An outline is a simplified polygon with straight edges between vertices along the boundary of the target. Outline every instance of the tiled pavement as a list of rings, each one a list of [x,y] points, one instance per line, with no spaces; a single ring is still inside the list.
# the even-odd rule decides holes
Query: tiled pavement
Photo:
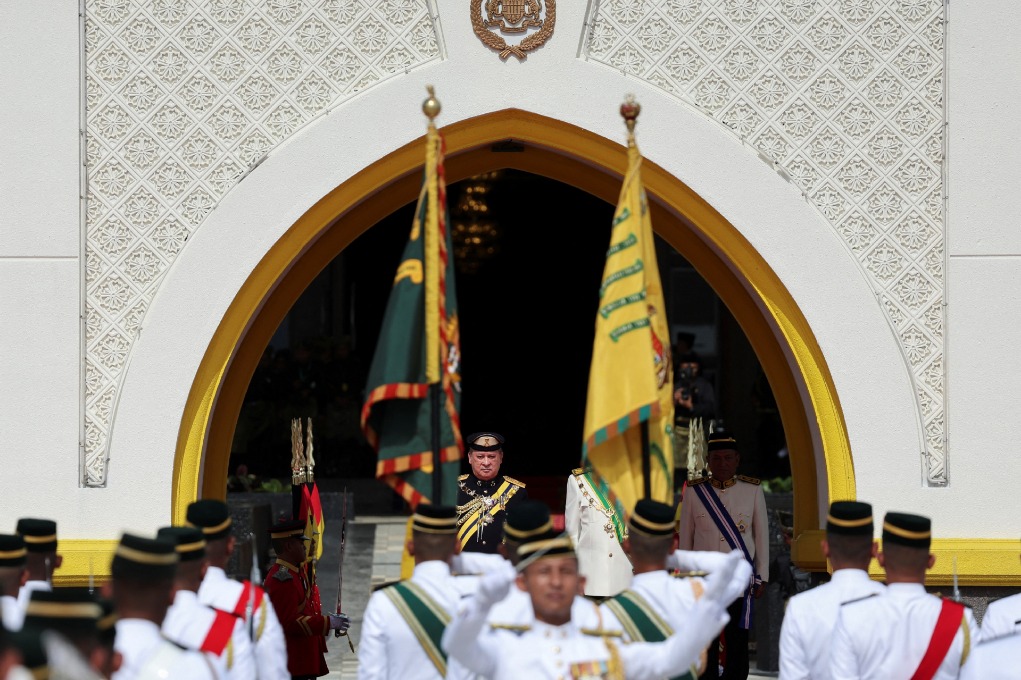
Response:
[[[401,557],[405,538],[406,517],[379,517],[361,516],[349,526],[344,568],[343,609],[352,616],[351,638],[357,651],[363,614],[373,586],[399,578]],[[332,538],[328,530],[324,545],[324,554],[318,569],[318,581],[324,610],[332,610],[336,602],[337,582],[337,567],[339,555],[339,537]],[[358,657],[351,652],[345,640],[331,637],[328,641],[327,663],[331,671],[327,677],[331,679],[356,680],[358,670]],[[776,675],[757,674],[753,672],[749,679],[770,678]]]

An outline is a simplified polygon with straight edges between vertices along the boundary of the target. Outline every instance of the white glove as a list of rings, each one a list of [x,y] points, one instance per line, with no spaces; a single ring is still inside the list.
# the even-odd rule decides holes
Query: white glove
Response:
[[[743,592],[743,588],[733,595],[735,576],[742,563],[750,570],[750,566],[745,559],[741,551],[732,551],[726,555],[726,559],[719,568],[708,575],[705,580],[706,587],[704,597],[721,604],[725,607]],[[750,571],[745,571],[744,588],[748,587],[750,583]]]
[[[675,569],[682,572],[702,571],[710,573],[720,568],[727,559],[727,554],[714,551],[694,551],[676,550],[668,556],[666,564],[668,569]]]
[[[505,599],[517,576],[517,571],[507,560],[501,564],[494,565],[493,569],[483,575],[480,579],[477,594],[477,598],[480,604],[488,607]]]
[[[340,614],[328,614],[329,622],[329,630],[337,630],[344,634],[349,629],[351,622],[350,617],[342,613]]]

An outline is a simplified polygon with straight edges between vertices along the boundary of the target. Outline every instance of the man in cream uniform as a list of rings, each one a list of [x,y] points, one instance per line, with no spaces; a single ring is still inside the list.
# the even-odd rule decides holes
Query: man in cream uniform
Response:
[[[608,597],[621,592],[631,582],[632,566],[620,542],[626,535],[626,527],[602,494],[598,493],[591,477],[591,471],[585,468],[578,468],[573,471],[567,482],[565,513],[565,530],[575,543],[581,573],[585,578],[585,596]]]
[[[856,680],[917,677],[935,680],[957,679],[979,632],[970,609],[962,605],[927,593],[924,585],[926,571],[933,566],[936,557],[929,552],[931,541],[931,520],[922,516],[890,512],[884,518],[882,551],[878,555],[879,564],[886,570],[887,587],[883,594],[867,596],[842,604],[835,632],[832,638],[831,673],[834,680]]]
[[[780,674],[786,680],[826,680],[830,678],[830,642],[842,603],[884,591],[883,585],[870,579],[867,571],[869,564],[876,553],[871,506],[867,503],[840,501],[831,504],[827,519],[827,536],[821,543],[823,552],[832,567],[832,577],[829,582],[795,596],[789,601],[783,620],[780,642]]]
[[[748,594],[733,604],[729,611],[731,619],[724,632],[727,643],[726,666],[722,679],[727,680],[746,680],[748,673],[748,631],[751,625],[751,599],[762,596],[768,574],[769,557],[768,524],[764,495],[757,479],[736,474],[740,461],[737,442],[727,432],[715,432],[707,436],[708,464],[712,477],[689,482],[683,494],[679,526],[679,546],[681,550],[730,552],[734,550],[746,551],[754,571],[754,581]],[[714,678],[719,648],[713,644],[709,650],[708,668],[702,677]]]

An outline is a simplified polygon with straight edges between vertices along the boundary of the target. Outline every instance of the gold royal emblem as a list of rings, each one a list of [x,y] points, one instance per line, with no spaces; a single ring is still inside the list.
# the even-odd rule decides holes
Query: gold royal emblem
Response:
[[[471,0],[470,8],[472,25],[476,34],[485,45],[498,52],[501,59],[505,60],[512,54],[522,60],[528,57],[526,53],[539,48],[552,36],[556,18],[556,0],[545,0],[545,10],[543,14],[543,0]],[[515,45],[508,44],[502,34],[514,35],[526,33],[531,29],[538,29]],[[483,17],[483,4],[486,12]]]

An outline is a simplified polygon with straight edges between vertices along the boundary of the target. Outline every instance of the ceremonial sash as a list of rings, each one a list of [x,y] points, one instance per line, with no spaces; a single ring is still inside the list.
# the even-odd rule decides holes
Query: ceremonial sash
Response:
[[[959,627],[965,631],[965,647],[961,661],[962,666],[968,653],[970,632],[967,624],[964,605],[945,599],[942,602],[942,607],[927,649],[919,665],[912,676],[911,680],[931,680],[935,675],[950,649]]]
[[[383,590],[412,630],[415,637],[441,677],[446,677],[447,657],[441,647],[441,638],[450,620],[449,614],[441,607],[420,587],[409,581],[403,581]]]
[[[484,506],[480,504],[479,508],[471,512],[464,521],[458,531],[458,538],[459,544],[463,547],[467,537],[478,528],[478,525],[482,518],[483,511],[487,512],[491,516],[495,516],[502,509],[499,500],[507,492],[508,498],[515,493],[518,487],[505,479],[505,480],[498,488],[495,494],[490,497],[494,502],[493,507],[486,511]],[[480,500],[481,498],[475,497]]]
[[[265,626],[267,614],[265,609],[260,609],[265,591],[248,580],[242,582],[243,588],[240,596],[236,603],[232,612],[233,616],[246,620],[247,607],[250,599],[252,599],[252,605],[253,619],[255,611],[259,611],[259,622],[256,627],[254,620],[248,623],[249,635],[254,642],[259,642]]]
[[[586,482],[595,495],[597,499],[604,509],[610,513],[610,517],[613,524],[618,542],[622,543],[626,536],[626,529],[621,519],[615,510],[614,506],[607,497],[598,484],[593,481],[591,474],[591,470],[587,470],[582,474]]]
[[[632,641],[651,642],[660,642],[666,640],[673,632],[669,624],[658,615],[645,599],[632,590],[626,590],[603,603],[612,611],[625,630]],[[695,673],[689,672],[675,677],[670,680],[694,680]]]
[[[230,613],[214,610],[215,615],[213,622],[200,647],[202,651],[211,653],[216,656],[220,656],[223,653],[231,639],[234,627],[237,622],[237,618]]]
[[[696,493],[717,527],[732,550],[740,549],[753,569],[753,582],[746,591],[742,601],[742,610],[739,624],[742,629],[750,629],[752,621],[752,586],[761,583],[761,577],[755,572],[755,564],[739,530],[730,515],[709,483],[701,483],[691,487]]]

